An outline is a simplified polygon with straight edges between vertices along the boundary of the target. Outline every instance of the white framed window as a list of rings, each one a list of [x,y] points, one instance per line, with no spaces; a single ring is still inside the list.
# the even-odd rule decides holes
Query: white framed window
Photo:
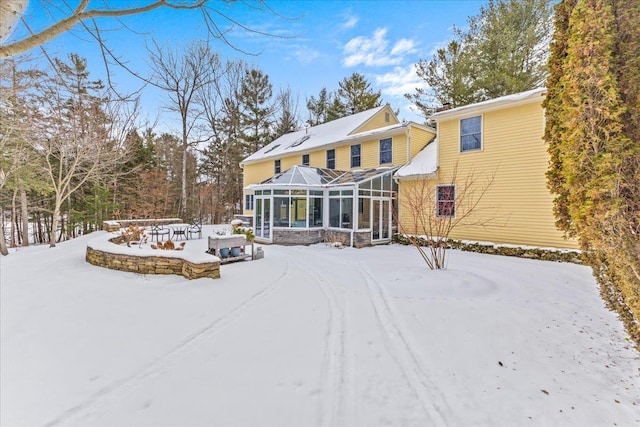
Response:
[[[478,150],[482,149],[482,116],[475,116],[470,118],[460,119],[460,152]]]
[[[392,138],[386,138],[380,140],[380,148],[379,152],[380,156],[380,164],[388,164],[392,163]]]
[[[362,145],[358,144],[357,145],[353,145],[349,148],[351,148],[351,168],[360,167],[361,165],[361,146]]]
[[[310,162],[310,155],[308,154],[303,154],[302,157],[302,165],[305,166],[309,166]]]
[[[331,149],[326,151],[326,168],[329,169],[335,169],[335,149]]]
[[[437,185],[436,188],[436,217],[441,218],[454,218],[456,213],[455,198],[456,193],[455,189],[455,185]]]
[[[254,195],[252,194],[246,194],[245,197],[245,210],[254,210]]]
[[[281,172],[281,159],[280,161],[279,159],[274,161],[274,174],[277,174]]]

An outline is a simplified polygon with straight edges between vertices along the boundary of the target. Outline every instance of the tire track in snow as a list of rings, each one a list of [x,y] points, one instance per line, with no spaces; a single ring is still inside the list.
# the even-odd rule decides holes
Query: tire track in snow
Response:
[[[304,264],[305,270],[312,278],[327,300],[329,309],[325,339],[325,345],[321,370],[321,405],[318,418],[318,424],[322,426],[349,426],[354,425],[355,389],[353,377],[353,364],[351,360],[352,353],[348,333],[349,303],[348,295],[344,294],[344,300],[342,304],[337,291],[328,279],[313,265],[299,260],[298,264]],[[310,255],[308,251],[300,251]]]
[[[206,339],[216,334],[238,320],[259,301],[274,292],[280,285],[282,281],[291,271],[290,265],[287,261],[285,271],[264,288],[250,296],[225,314],[189,336],[173,348],[161,356],[146,364],[135,373],[119,380],[115,381],[95,392],[78,404],[68,409],[52,420],[44,424],[45,427],[52,427],[77,417],[92,406],[115,392],[126,388],[134,389],[145,381],[161,375],[166,372],[165,366],[169,364],[170,360],[199,345]]]
[[[358,262],[358,270],[365,280],[370,292],[368,294],[381,329],[384,333],[389,344],[388,350],[402,371],[407,381],[421,403],[424,409],[435,425],[447,425],[447,421],[442,413],[444,408],[449,409],[447,402],[436,386],[430,379],[418,355],[410,341],[407,329],[403,327],[394,312],[382,287],[368,271],[361,262]]]

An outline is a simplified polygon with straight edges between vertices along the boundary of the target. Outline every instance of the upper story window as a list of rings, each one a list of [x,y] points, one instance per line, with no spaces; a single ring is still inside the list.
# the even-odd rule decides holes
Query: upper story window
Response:
[[[332,150],[327,150],[326,161],[326,168],[329,169],[335,169],[335,149],[330,149]]]
[[[279,159],[274,161],[274,174],[277,174],[281,172],[281,160]]]
[[[303,154],[302,157],[302,165],[305,166],[309,166],[310,162],[310,155],[308,154]]]
[[[388,164],[392,163],[392,138],[388,138],[380,140],[380,164]]]
[[[482,121],[481,115],[460,120],[460,152],[475,150],[480,150],[482,147]]]
[[[362,145],[358,144],[356,145],[352,145],[351,148],[351,168],[360,167],[361,165],[361,146]]]
[[[455,185],[437,185],[436,188],[436,216],[439,218],[455,218]]]

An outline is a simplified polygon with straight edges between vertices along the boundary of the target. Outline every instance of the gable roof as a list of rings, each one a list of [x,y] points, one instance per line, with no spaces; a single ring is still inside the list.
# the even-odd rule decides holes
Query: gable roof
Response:
[[[407,125],[406,123],[398,123],[369,131],[356,133],[361,127],[383,110],[388,109],[392,112],[388,104],[357,113],[312,127],[301,129],[281,136],[264,147],[243,160],[240,165],[299,152],[306,152],[327,145],[373,135]]]
[[[536,88],[536,89],[496,98],[435,113],[430,118],[437,122],[468,116],[472,114],[502,109],[504,108],[527,104],[533,102],[542,102],[542,98],[546,92],[546,88]]]

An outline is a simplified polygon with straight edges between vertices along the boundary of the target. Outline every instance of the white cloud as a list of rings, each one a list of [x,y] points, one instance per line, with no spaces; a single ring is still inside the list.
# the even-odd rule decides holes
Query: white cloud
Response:
[[[353,67],[362,64],[366,66],[382,66],[397,65],[403,62],[404,55],[415,52],[415,41],[408,39],[402,39],[396,42],[390,51],[388,48],[389,44],[386,28],[377,28],[370,37],[364,36],[358,36],[348,41],[343,48],[343,52],[345,56],[343,60],[343,65],[347,67]]]
[[[418,50],[415,48],[416,44],[415,41],[408,39],[402,39],[397,41],[391,51],[389,55],[402,55],[407,54],[414,53]]]
[[[294,57],[302,64],[309,64],[311,63],[320,56],[320,52],[317,51],[306,46],[299,46],[291,52]]]
[[[415,63],[406,67],[396,67],[390,72],[375,76],[376,82],[384,95],[392,97],[401,97],[405,94],[414,92],[415,88],[420,87],[426,87],[426,82],[417,76],[416,72]]]
[[[359,21],[359,17],[349,14],[348,13],[345,17],[345,22],[343,22],[340,26],[340,28],[344,30],[351,29],[355,27]]]

